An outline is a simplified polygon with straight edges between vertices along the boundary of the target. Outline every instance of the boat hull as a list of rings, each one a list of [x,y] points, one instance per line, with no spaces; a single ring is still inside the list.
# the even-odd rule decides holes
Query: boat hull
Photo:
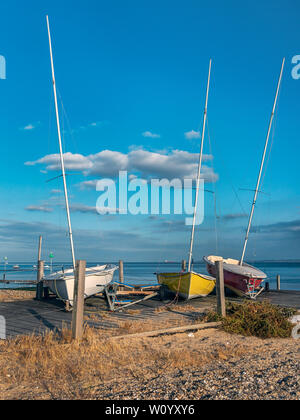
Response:
[[[237,295],[241,297],[246,297],[255,298],[262,288],[262,283],[266,276],[258,277],[253,277],[242,274],[233,273],[233,272],[226,269],[226,263],[223,267],[224,269],[224,285],[233,292]],[[208,273],[213,276],[216,276],[216,269],[215,264],[209,262],[205,259],[206,264]]]
[[[108,270],[99,270],[99,266],[94,268],[86,270],[85,285],[84,297],[87,298],[103,291],[105,287],[109,285],[113,281],[113,277],[114,273],[117,269],[117,267],[112,268]],[[68,273],[64,277],[60,275],[55,276],[55,272],[54,274],[44,279],[44,286],[49,288],[60,299],[64,301],[68,301],[73,306],[74,288],[75,281],[74,279],[74,275]]]
[[[157,277],[159,284],[167,286],[170,291],[174,293],[187,300],[199,297],[205,297],[213,291],[215,287],[215,279],[211,277],[192,272],[184,272],[182,273],[158,273]]]

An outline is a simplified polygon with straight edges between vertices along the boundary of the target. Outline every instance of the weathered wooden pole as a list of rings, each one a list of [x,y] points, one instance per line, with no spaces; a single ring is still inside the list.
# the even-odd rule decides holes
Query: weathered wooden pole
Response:
[[[42,260],[41,259],[42,245],[42,236],[40,236],[39,239],[38,254],[38,261]]]
[[[186,270],[186,260],[182,260],[182,271],[185,272]]]
[[[42,280],[44,276],[44,261],[39,260],[38,262],[37,273],[37,281],[36,294],[36,298],[37,300],[41,300],[43,297],[43,280]]]
[[[279,291],[281,287],[280,282],[281,280],[280,275],[277,275],[277,290]]]
[[[84,301],[85,281],[86,265],[86,261],[80,260],[76,262],[75,274],[74,293],[73,304],[72,327],[72,338],[76,340],[81,340],[83,333],[83,328],[84,306]]]
[[[120,260],[119,263],[119,282],[122,284],[124,284],[124,264],[122,260]],[[124,288],[125,287],[121,286],[120,285],[119,290],[124,290]]]
[[[223,265],[223,261],[216,261],[216,286],[217,306],[217,313],[223,317],[226,317],[225,295],[224,284],[224,276]]]

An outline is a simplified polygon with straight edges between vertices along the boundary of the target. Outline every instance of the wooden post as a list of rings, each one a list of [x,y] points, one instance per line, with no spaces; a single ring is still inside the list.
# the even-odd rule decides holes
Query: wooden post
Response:
[[[38,261],[41,261],[42,243],[42,236],[40,236],[39,239],[38,255]]]
[[[75,277],[74,292],[73,305],[72,328],[72,338],[76,340],[81,340],[83,333],[83,327],[84,305],[85,278],[86,268],[86,261],[81,260],[76,262]]]
[[[182,271],[185,272],[186,270],[186,260],[182,260]]]
[[[280,284],[280,279],[281,281],[280,275],[277,275],[277,290],[279,291],[281,287]]]
[[[124,264],[122,260],[120,260],[119,263],[119,282],[123,284],[124,284]],[[121,286],[120,285],[119,290],[124,290],[124,288],[125,287]]]
[[[36,298],[37,300],[41,300],[43,297],[43,280],[42,280],[44,276],[44,261],[39,260],[38,262],[37,275],[37,281],[36,294]]]
[[[216,286],[217,306],[217,313],[223,317],[226,317],[225,295],[224,284],[224,276],[223,265],[223,261],[216,261]]]

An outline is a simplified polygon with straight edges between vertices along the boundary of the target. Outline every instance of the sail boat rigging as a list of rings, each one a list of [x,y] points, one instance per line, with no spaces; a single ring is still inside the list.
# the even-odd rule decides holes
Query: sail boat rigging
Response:
[[[196,192],[193,219],[189,252],[188,268],[187,272],[173,273],[157,273],[157,278],[159,283],[166,286],[170,290],[176,293],[185,299],[189,299],[207,295],[212,292],[215,286],[215,278],[207,275],[197,273],[191,270],[192,262],[194,240],[195,228],[198,206],[199,192],[203,155],[203,150],[207,117],[208,98],[209,94],[211,73],[211,69],[212,59],[209,62],[209,67],[206,94],[205,107],[204,111],[202,132],[200,149],[198,169],[196,183]]]
[[[69,234],[70,245],[72,258],[73,269],[75,270],[76,265],[75,260],[75,256],[73,238],[72,228],[70,214],[68,195],[66,180],[65,167],[62,147],[61,134],[59,113],[58,109],[56,85],[53,55],[51,37],[49,21],[48,14],[46,17],[48,34],[50,55],[51,66],[53,87],[55,106],[56,117],[59,146],[60,158],[63,182],[65,201],[67,217]]]
[[[276,92],[275,98],[272,111],[270,120],[264,149],[258,177],[255,191],[252,205],[247,229],[243,249],[240,264],[242,267],[243,263],[247,245],[253,217],[256,203],[260,185],[265,159],[269,141],[272,126],[275,113],[276,106],[283,73],[285,61],[285,57],[282,62],[281,70]]]
[[[56,82],[55,75],[53,55],[51,36],[49,20],[48,16],[46,16],[50,55],[52,79],[54,96],[57,128],[59,147],[60,160],[63,182],[69,237],[73,269],[56,272],[45,278],[45,285],[49,287],[58,297],[65,301],[68,301],[72,306],[74,294],[75,270],[76,266],[72,227],[70,213],[64,158],[62,146],[60,122],[57,98]],[[107,265],[86,268],[85,294],[85,298],[101,292],[112,282],[114,273],[119,267]]]
[[[203,123],[201,141],[199,160],[197,177],[196,186],[196,193],[193,220],[191,236],[189,255],[188,266],[188,271],[190,271],[191,267],[193,251],[194,240],[195,226],[196,219],[198,207],[199,189],[200,184],[201,172],[203,156],[203,150],[205,134],[207,115],[208,100],[210,85],[211,70],[211,66],[212,60],[210,60],[209,65],[208,79],[206,93],[205,109],[204,110]]]
[[[266,138],[261,162],[252,204],[242,252],[241,259],[239,260],[229,258],[227,259],[217,256],[208,256],[203,258],[207,265],[208,272],[213,275],[215,274],[215,262],[221,260],[224,264],[224,282],[226,286],[237,294],[242,296],[246,296],[252,298],[256,298],[259,293],[264,289],[261,286],[262,281],[267,277],[265,273],[258,269],[245,263],[244,259],[249,237],[256,203],[259,191],[263,169],[271,131],[278,99],[278,96],[281,84],[285,62],[285,58],[283,58],[274,101]]]

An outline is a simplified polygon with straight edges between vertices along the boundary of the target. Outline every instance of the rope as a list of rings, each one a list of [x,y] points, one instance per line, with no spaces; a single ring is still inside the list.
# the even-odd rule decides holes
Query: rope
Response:
[[[65,108],[64,105],[59,89],[57,89],[58,93],[58,96],[61,104],[62,110],[62,114],[65,118],[67,123],[68,128],[70,137],[71,137],[76,154],[77,153],[79,153],[78,151],[78,147],[77,142],[74,136],[74,130],[72,130],[71,123]]]
[[[217,214],[217,210],[216,191],[216,184],[212,182],[213,183],[214,203],[214,214],[215,228],[215,232],[216,250],[216,255],[218,255],[218,235]],[[208,118],[207,119],[207,130],[209,142],[209,148],[211,156],[213,156],[212,149],[212,145],[211,140],[209,127]],[[213,162],[212,165],[213,173],[215,172]]]
[[[275,111],[273,127],[272,128],[272,132],[271,141],[268,153],[267,159],[265,164],[264,171],[262,176],[261,185],[261,190],[264,188],[262,188],[265,177],[269,163],[272,150],[273,146],[276,128],[277,123],[278,119],[278,113],[280,101],[281,89],[281,85],[280,88],[278,98],[278,104]]]

